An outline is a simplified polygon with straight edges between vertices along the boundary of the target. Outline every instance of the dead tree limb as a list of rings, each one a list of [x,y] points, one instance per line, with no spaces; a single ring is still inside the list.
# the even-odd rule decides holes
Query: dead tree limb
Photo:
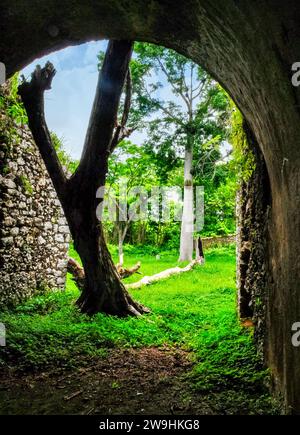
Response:
[[[74,259],[69,257],[67,267],[67,271],[72,274],[73,278],[73,279],[77,285],[78,288],[82,290],[84,288],[85,280],[85,275],[83,267]]]
[[[73,279],[79,289],[83,289],[84,287],[85,279],[85,275],[83,267],[74,259],[69,257],[67,266],[67,270],[73,277]],[[137,264],[130,268],[125,268],[117,264],[116,267],[120,279],[124,279],[134,274],[135,273],[141,273],[137,271],[141,268],[141,264],[139,261]]]
[[[26,109],[29,121],[29,125],[36,143],[38,147],[53,183],[56,191],[60,200],[63,201],[66,191],[66,184],[67,180],[53,144],[50,135],[45,119],[44,110],[44,91],[51,89],[51,83],[56,71],[51,63],[48,61],[43,69],[38,65],[32,74],[32,78],[30,82],[23,81],[19,88],[19,93]]]
[[[140,269],[141,265],[141,264],[139,261],[137,264],[130,268],[125,268],[121,265],[117,264],[116,267],[119,275],[121,279],[124,279],[134,274],[135,273],[141,273],[137,271]]]
[[[126,287],[128,289],[137,289],[142,287],[143,286],[151,284],[160,280],[165,279],[173,275],[175,275],[190,271],[191,270],[198,264],[200,264],[198,260],[193,260],[193,261],[183,268],[179,267],[170,268],[151,276],[147,276],[143,277],[140,281],[130,284],[127,284]]]

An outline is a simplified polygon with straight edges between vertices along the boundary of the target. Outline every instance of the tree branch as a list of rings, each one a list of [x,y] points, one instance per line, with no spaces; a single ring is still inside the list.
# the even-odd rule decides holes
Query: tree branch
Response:
[[[85,141],[84,147],[80,163],[74,177],[79,180],[86,177],[90,180],[93,188],[103,182],[102,177],[107,168],[107,162],[111,144],[114,129],[117,123],[118,108],[132,53],[133,43],[130,41],[119,40],[109,41],[109,43],[99,77],[96,93]]]
[[[152,98],[152,97],[149,92],[149,91],[146,86],[142,86],[144,91],[147,95],[150,101],[154,103],[159,109],[173,121],[177,122],[179,125],[184,126],[184,124],[179,118],[174,115],[166,108],[163,105],[159,100]]]
[[[129,114],[131,105],[132,95],[132,81],[131,77],[130,68],[128,68],[126,79],[126,92],[124,104],[123,115],[122,113],[121,123],[117,125],[111,144],[110,149],[110,153],[114,152],[113,151],[120,142],[131,134],[134,130],[133,128],[129,129],[125,129]]]
[[[199,97],[202,92],[203,89],[206,83],[206,79],[204,79],[200,82],[199,86],[194,89],[193,92],[194,93],[197,89],[198,88],[199,90],[196,95],[195,94],[192,98],[192,100],[194,100],[198,97]]]
[[[185,95],[181,90],[177,89],[172,80],[165,67],[159,58],[157,60],[161,68],[161,69],[167,78],[167,79],[171,85],[174,91],[174,92],[179,94],[186,104],[189,109],[189,102]]]
[[[59,160],[55,149],[46,123],[44,111],[44,94],[45,90],[51,89],[52,80],[56,72],[53,65],[48,61],[43,69],[38,65],[32,74],[31,82],[27,82],[23,77],[23,83],[19,86],[18,91],[27,112],[29,125],[33,135],[33,137],[45,163],[48,172],[51,178],[57,193],[60,199],[64,197],[66,188],[67,180]]]

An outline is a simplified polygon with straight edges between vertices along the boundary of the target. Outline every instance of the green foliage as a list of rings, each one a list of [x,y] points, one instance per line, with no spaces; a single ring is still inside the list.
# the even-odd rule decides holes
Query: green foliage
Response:
[[[137,60],[135,55],[130,61],[131,91],[131,104],[128,119],[126,125],[126,127],[133,131],[136,130],[142,131],[147,124],[147,117],[157,108],[152,103],[151,99],[148,98],[143,91],[144,87],[144,80],[151,68],[151,65],[143,64]],[[118,121],[121,121],[123,111],[126,91],[125,93],[125,86],[124,89],[119,106]],[[98,68],[101,69],[105,57],[105,53],[101,51],[98,56]]]
[[[51,139],[59,160],[63,167],[69,172],[73,174],[78,166],[78,162],[71,159],[71,158],[67,153],[64,148],[64,145],[63,138],[59,138],[55,132],[50,132]]]
[[[130,208],[134,202],[138,199],[138,193],[134,190],[137,186],[141,188],[148,194],[150,194],[152,187],[158,185],[156,175],[155,166],[149,155],[145,153],[144,147],[138,146],[127,140],[123,140],[111,156],[109,160],[109,165],[106,183],[107,200],[103,212],[103,221],[107,240],[117,243],[120,231],[126,235],[127,227],[131,229],[131,235],[132,237],[136,228],[139,232],[140,227],[144,225],[149,226],[145,219],[142,221],[134,222],[133,214],[130,212]],[[118,206],[121,202],[127,205],[127,212],[125,216]],[[108,213],[109,210],[115,210],[115,222],[108,221],[110,217]],[[127,219],[127,223],[123,221]]]
[[[241,113],[232,103],[231,126],[231,132],[230,139],[233,146],[233,169],[238,175],[239,180],[247,181],[251,176],[255,168],[255,158],[253,152],[250,150],[247,139],[244,126],[244,121],[243,117]]]
[[[196,359],[197,363],[191,375],[195,384],[196,389],[203,392],[208,392],[217,391],[225,388],[236,389],[251,389],[262,392],[265,388],[264,382],[267,378],[267,371],[262,369],[261,362],[253,350],[253,345],[246,334],[237,324],[234,317],[224,313],[220,320],[218,327],[214,331],[210,331],[201,338],[202,347],[198,347]],[[230,289],[223,288],[222,293],[230,292]]]
[[[22,175],[20,175],[16,177],[16,179],[17,183],[28,193],[26,194],[32,195],[33,193],[33,187],[30,181],[27,177],[28,176]]]
[[[5,163],[5,159],[10,156],[13,151],[13,147],[20,142],[20,138],[17,132],[16,124],[25,123],[27,122],[27,118],[25,110],[17,94],[18,75],[15,75],[12,79],[8,80],[4,85],[0,86],[0,135],[1,149],[4,153],[5,157],[0,162],[0,169],[1,173],[6,174],[10,172],[9,168]]]
[[[8,80],[7,84],[2,89],[0,93],[0,109],[4,109],[9,117],[10,117],[18,124],[26,124],[28,120],[26,111],[22,103],[18,94],[18,82],[19,78],[17,73],[12,78]]]
[[[235,203],[237,184],[235,171],[232,170],[232,162],[230,161],[216,166],[215,173],[213,178],[207,177],[202,178],[201,184],[204,186],[204,202],[205,206],[204,227],[200,234],[207,236],[213,236],[231,234],[235,233]]]
[[[172,50],[150,44],[136,43],[134,52],[136,57],[135,61],[144,66],[143,84],[138,91],[148,100],[152,110],[151,119],[148,118],[146,148],[156,161],[158,176],[162,181],[166,182],[169,172],[179,166],[183,167],[181,161],[185,149],[193,147],[195,152],[194,173],[208,170],[203,168],[208,162],[213,166],[220,157],[220,145],[227,136],[227,123],[229,103],[229,98],[219,85],[211,79],[203,69],[188,59]],[[215,152],[210,152],[212,147]],[[169,87],[170,91],[166,92]]]
[[[107,185],[115,189],[117,193],[119,183],[122,178],[127,180],[127,185],[128,189],[137,186],[143,186],[150,189],[157,181],[155,169],[156,169],[149,155],[145,151],[144,147],[136,145],[128,140],[123,140],[114,152],[110,157],[107,178]]]
[[[234,167],[221,161],[220,147],[224,140],[228,138],[229,128],[230,99],[221,87],[209,77],[205,71],[187,58],[171,50],[155,45],[143,43],[135,43],[133,58],[130,65],[133,87],[133,94],[128,126],[140,130],[146,130],[147,138],[142,146],[137,147],[124,140],[109,161],[108,186],[115,184],[120,178],[125,176],[133,180],[138,180],[137,185],[147,186],[149,192],[152,185],[169,186],[176,185],[183,186],[183,154],[186,147],[193,146],[194,152],[193,171],[194,185],[202,185],[205,189],[205,225],[201,235],[214,235],[235,233],[235,195],[236,189]],[[125,241],[132,243],[154,244],[172,249],[179,246],[180,222],[139,222],[130,223]],[[111,242],[117,243],[118,227],[123,226],[107,222],[105,226],[107,238]],[[167,87],[171,90],[166,93],[167,97],[162,97]],[[103,52],[99,57],[101,63],[104,57]]]

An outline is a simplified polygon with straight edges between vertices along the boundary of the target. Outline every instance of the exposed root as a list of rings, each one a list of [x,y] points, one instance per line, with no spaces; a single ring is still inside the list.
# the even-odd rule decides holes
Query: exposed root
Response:
[[[80,308],[81,312],[90,316],[101,312],[105,313],[109,315],[114,315],[119,317],[134,316],[139,316],[143,314],[150,313],[150,310],[146,307],[133,299],[127,291],[125,287],[120,282],[120,288],[118,288],[117,293],[112,299],[109,298],[106,300],[99,295],[99,298],[95,293],[88,291],[84,288],[81,293],[76,303],[76,305]]]

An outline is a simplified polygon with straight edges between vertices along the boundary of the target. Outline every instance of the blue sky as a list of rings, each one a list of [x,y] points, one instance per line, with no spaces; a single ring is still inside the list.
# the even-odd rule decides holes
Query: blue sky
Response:
[[[63,50],[52,53],[42,58],[36,60],[26,67],[22,72],[27,78],[38,63],[43,67],[47,60],[51,61],[57,70],[57,73],[52,82],[52,90],[45,92],[45,107],[46,117],[49,129],[54,131],[59,137],[63,138],[64,145],[67,152],[74,158],[79,159],[80,157],[95,92],[98,75],[97,66],[97,54],[106,48],[107,42],[100,41],[67,48]]]
[[[97,41],[75,46],[69,47],[37,59],[20,72],[28,79],[37,64],[44,66],[48,60],[52,62],[57,72],[52,83],[52,90],[45,92],[45,111],[47,123],[50,130],[55,132],[63,141],[65,150],[72,158],[76,159],[80,158],[93,101],[98,77],[97,60],[97,56],[100,50],[105,50],[107,45],[107,41]],[[135,143],[140,144],[145,138],[144,132],[134,132],[130,138]],[[162,91],[171,93],[168,86]]]

